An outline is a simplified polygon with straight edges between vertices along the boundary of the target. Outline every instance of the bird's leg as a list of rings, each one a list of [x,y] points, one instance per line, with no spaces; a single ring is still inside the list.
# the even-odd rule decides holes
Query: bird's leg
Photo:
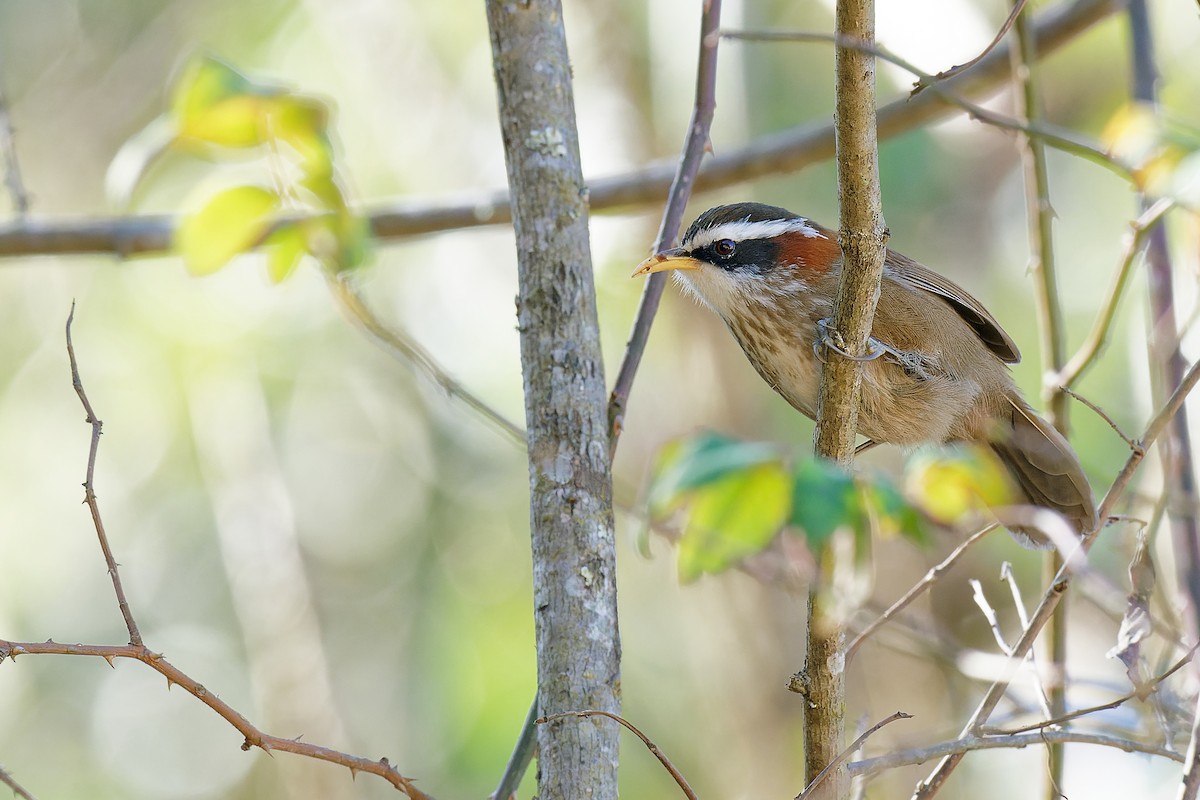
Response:
[[[814,354],[823,364],[825,360],[821,352],[822,348],[826,348],[852,361],[863,362],[873,361],[891,350],[871,336],[867,343],[871,351],[862,356],[856,356],[848,352],[842,345],[840,334],[832,327],[832,318],[824,318],[817,321],[818,337],[813,346]]]
[[[863,356],[855,356],[846,351],[842,345],[841,338],[837,331],[832,328],[832,318],[824,318],[817,321],[818,337],[813,346],[815,356],[824,363],[822,349],[827,348],[852,361],[865,362],[873,361],[887,355],[911,377],[926,381],[930,378],[925,357],[918,351],[901,351],[873,337],[869,337],[867,344],[870,352]]]
[[[868,439],[855,448],[854,455],[856,457],[876,447],[879,443],[872,439]]]

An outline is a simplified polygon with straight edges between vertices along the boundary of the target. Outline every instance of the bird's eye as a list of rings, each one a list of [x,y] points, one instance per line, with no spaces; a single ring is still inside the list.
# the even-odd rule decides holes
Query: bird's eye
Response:
[[[715,242],[713,246],[714,252],[721,257],[729,257],[733,255],[736,250],[736,243],[730,239],[722,239]]]

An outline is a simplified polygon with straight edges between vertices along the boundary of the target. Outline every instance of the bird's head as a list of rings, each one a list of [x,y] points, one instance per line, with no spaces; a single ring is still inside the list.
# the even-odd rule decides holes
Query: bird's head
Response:
[[[702,300],[723,316],[748,304],[776,301],[780,298],[810,292],[815,279],[827,272],[840,262],[841,254],[835,234],[808,219],[778,207],[755,203],[739,203],[712,208],[700,215],[688,229],[678,247],[656,254],[639,265],[634,276],[675,269],[676,277]]]

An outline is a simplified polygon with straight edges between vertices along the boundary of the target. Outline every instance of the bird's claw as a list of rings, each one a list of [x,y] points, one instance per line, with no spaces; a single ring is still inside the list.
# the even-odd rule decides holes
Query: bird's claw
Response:
[[[867,344],[870,349],[868,353],[862,356],[856,356],[847,351],[842,344],[841,336],[832,326],[832,319],[824,318],[817,321],[818,337],[813,346],[814,356],[825,364],[823,350],[828,349],[851,361],[862,362],[869,362],[877,359],[890,351],[888,347],[872,337],[868,338]]]

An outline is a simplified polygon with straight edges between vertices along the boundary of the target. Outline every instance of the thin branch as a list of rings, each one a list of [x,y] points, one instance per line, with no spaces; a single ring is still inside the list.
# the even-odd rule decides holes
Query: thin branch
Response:
[[[1057,279],[1056,256],[1053,241],[1053,226],[1056,215],[1051,202],[1046,144],[1042,139],[1024,134],[1021,138],[1030,248],[1030,271],[1034,278],[1035,308],[1040,336],[1041,362],[1049,374],[1060,371],[1066,360],[1066,332]],[[1044,119],[1039,85],[1036,80],[1036,41],[1028,15],[1018,14],[1022,2],[1014,3],[1015,41],[1013,61],[1014,76],[1018,85],[1023,121],[1030,126],[1040,124]],[[1067,604],[1065,600],[1055,611],[1047,625],[1044,647],[1053,672],[1060,676],[1065,673],[1067,642]],[[1043,376],[1041,392],[1049,423],[1065,436],[1069,434],[1069,408],[1066,395],[1058,389],[1053,380]],[[1046,788],[1048,800],[1057,800],[1063,779],[1064,759],[1062,745],[1052,745],[1048,750],[1049,778]],[[1054,680],[1047,695],[1039,677],[1039,693],[1047,716],[1062,715],[1066,708],[1066,691],[1064,680]],[[1060,553],[1057,548],[1043,555],[1042,572],[1045,581],[1051,581],[1064,564]],[[1014,598],[1021,609],[1020,596],[1012,581]],[[1022,607],[1022,625],[1028,626]]]
[[[1083,404],[1108,424],[1113,431],[1131,448],[1135,449],[1140,446],[1132,437],[1128,436],[1105,410],[1084,396],[1070,388],[1059,385],[1060,390]]]
[[[1010,657],[1013,655],[1013,649],[1007,642],[999,626],[999,621],[996,613],[986,598],[980,581],[971,578],[968,582],[972,589],[973,599],[985,618],[1001,652]]]
[[[1067,730],[1045,730],[1040,732],[1006,736],[979,736],[969,735],[918,749],[894,752],[886,755],[849,763],[847,769],[851,775],[862,775],[867,776],[898,767],[918,765],[939,757],[959,759],[968,752],[989,749],[1014,749],[1051,744],[1068,743],[1089,744],[1115,748],[1131,753],[1142,753],[1163,757],[1180,763],[1183,759],[1181,755],[1162,746],[1105,734]]]
[[[1061,725],[1079,718],[1103,711],[1114,709],[1131,700],[1145,700],[1155,688],[1190,662],[1200,644],[1196,644],[1188,652],[1168,669],[1154,678],[1141,684],[1137,689],[1108,702],[1080,709],[1049,719],[1016,728],[1000,730],[987,730],[987,735],[1014,735]]]
[[[683,215],[706,152],[711,152],[709,136],[716,105],[715,94],[721,0],[706,0],[702,14],[694,105],[687,133],[654,246],[654,252],[658,253],[672,246],[680,229]],[[608,417],[610,437],[610,456],[614,453],[622,428],[624,415],[633,381],[640,363],[663,292],[667,275],[663,272],[651,275],[646,284],[622,362],[608,404]]]
[[[874,725],[859,736],[813,779],[801,793],[794,800],[807,800],[830,774],[853,754],[858,751],[871,736],[886,725],[902,719],[912,719],[913,715],[898,710]]]
[[[1030,624],[1014,648],[1014,656],[1008,660],[1001,678],[993,683],[964,727],[963,736],[972,736],[978,731],[1006,692],[1019,660],[1024,658],[1069,586],[1070,578],[1065,566],[1051,583],[1030,619]],[[1100,504],[1098,517],[1103,520],[1107,518],[1117,500],[1124,492],[1150,446],[1159,438],[1200,378],[1200,362],[1196,362],[1189,370],[1184,379],[1147,426],[1139,447],[1131,453]],[[948,754],[930,776],[916,786],[912,800],[927,800],[937,793],[962,759],[964,751],[955,751]],[[1081,549],[1086,553],[1098,538],[1095,534],[1083,540]]]
[[[859,41],[843,39],[835,34],[803,32],[790,32],[724,31],[721,35],[727,38],[757,41],[798,42],[825,42],[861,51],[894,64],[918,77],[920,85],[926,86],[944,101],[966,112],[970,118],[1002,129],[1018,132],[1045,144],[1086,159],[1108,169],[1128,181],[1133,173],[1131,167],[1117,159],[1100,145],[1071,131],[1044,123],[1012,118],[971,102],[937,83],[935,77],[924,72],[910,62],[882,47]]]
[[[177,217],[163,215],[55,220],[18,220],[0,226],[0,257],[52,254],[111,254],[123,256],[170,253]],[[695,191],[710,191],[758,178],[790,173],[834,156],[833,125],[821,122],[762,137],[746,146],[708,160],[695,181]],[[511,222],[507,191],[494,191],[445,199],[386,204],[363,209],[375,237],[387,240],[410,238],[418,235]],[[661,202],[678,169],[676,160],[656,163],[628,173],[588,181],[589,201],[592,211],[620,209]],[[1076,0],[1039,15],[1037,27],[1038,56],[1043,59],[1117,11],[1121,5],[1107,0]],[[882,106],[878,112],[879,138],[889,138],[950,115],[954,110],[943,93],[928,92],[911,99],[905,97]],[[1010,48],[1002,46],[992,51],[972,69],[937,86],[942,91],[984,99],[1008,83]]]
[[[115,659],[131,659],[145,664],[165,677],[169,686],[178,685],[228,722],[244,737],[243,750],[257,747],[268,753],[288,752],[344,766],[354,774],[362,772],[381,777],[414,800],[433,800],[430,796],[416,788],[412,781],[399,773],[385,758],[375,761],[293,739],[282,738],[264,733],[231,706],[157,653],[140,644],[119,645],[62,644],[49,640],[45,642],[14,642],[0,639],[0,664],[6,657],[15,660],[17,656],[50,654],[97,657],[102,658],[113,667]]]
[[[1112,286],[1087,338],[1059,373],[1049,379],[1065,388],[1073,387],[1082,375],[1093,363],[1107,342],[1119,302],[1123,296],[1135,261],[1148,235],[1168,211],[1176,206],[1176,200],[1163,197],[1147,209],[1131,224],[1125,240],[1125,247],[1117,269],[1114,273]]]
[[[558,719],[569,717],[589,718],[595,716],[601,716],[615,721],[637,736],[668,772],[689,800],[698,800],[697,796],[681,773],[660,748],[635,726],[619,715],[601,710],[584,710],[559,713],[536,719],[536,724],[540,725]]]
[[[96,415],[85,392],[80,375],[73,346],[71,330],[74,316],[75,305],[73,301],[65,327],[66,345],[69,360],[73,386],[84,408],[86,415],[85,421],[93,427],[84,484],[85,496],[84,502],[88,505],[114,590],[132,645],[142,646],[142,639],[125,594],[119,574],[118,566],[113,556],[106,534],[94,489],[94,472],[103,423]]]
[[[454,399],[463,403],[516,443],[524,446],[526,442],[525,431],[459,382],[418,343],[409,337],[403,330],[387,326],[373,312],[352,283],[352,279],[344,274],[331,275],[327,277],[334,296],[345,312],[381,345],[400,360],[413,366]]]
[[[4,769],[0,767],[0,783],[9,787],[16,796],[26,800],[35,800],[35,798],[22,786]]]
[[[929,570],[921,580],[911,588],[879,617],[862,630],[851,642],[847,648],[846,657],[848,662],[869,636],[882,626],[896,617],[899,613],[933,585],[938,580],[965,554],[968,549],[998,527],[998,523],[991,523],[975,533],[951,552],[944,560]]]
[[[954,66],[947,70],[938,73],[931,78],[935,81],[939,81],[948,79],[964,72],[979,62],[998,46],[1020,15],[1028,0],[1018,0],[1003,24],[993,39],[980,54],[961,65]],[[911,94],[913,97],[929,85],[919,81],[912,90]]]

